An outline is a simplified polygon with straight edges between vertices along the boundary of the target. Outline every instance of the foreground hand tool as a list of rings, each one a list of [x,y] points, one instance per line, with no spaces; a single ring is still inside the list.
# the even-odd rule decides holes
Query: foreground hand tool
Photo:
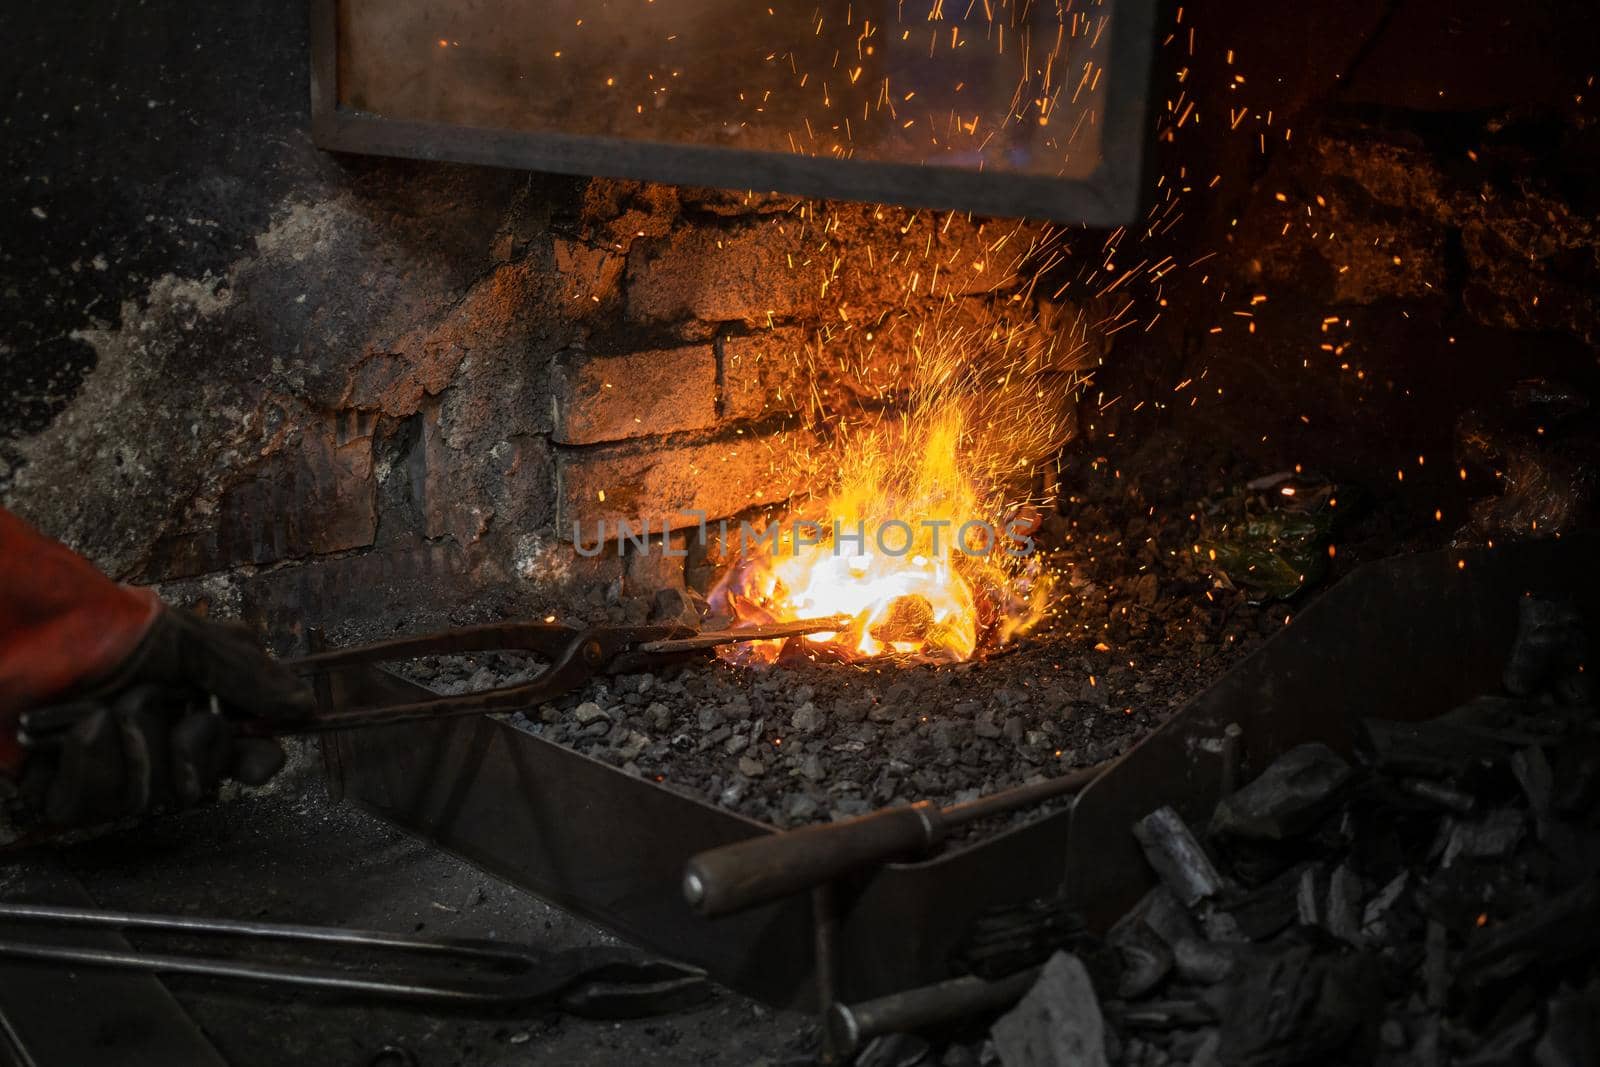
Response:
[[[230,979],[416,1002],[486,1008],[548,1003],[574,1014],[598,1018],[633,1018],[672,1012],[703,1001],[711,992],[704,971],[621,947],[590,947],[551,952],[487,940],[440,938],[333,927],[124,912],[89,908],[0,903],[0,923],[43,924],[186,936],[224,936],[246,941],[257,954],[265,944],[313,946],[345,953],[358,949],[411,959],[385,966],[285,963],[227,955],[170,953],[0,939],[0,957],[48,963]]]
[[[831,617],[756,627],[703,631],[679,625],[577,627],[559,623],[519,622],[492,623],[323,652],[285,663],[291,669],[320,681],[343,669],[436,655],[494,651],[535,653],[549,665],[526,683],[396,705],[351,708],[334,706],[326,685],[317,684],[317,706],[313,714],[293,720],[237,719],[238,732],[252,736],[292,734],[386,725],[415,720],[528,709],[579,688],[597,675],[651,672],[725,644],[776,639],[842,630],[848,619]],[[25,746],[49,747],[95,708],[78,702],[30,710],[21,717],[19,736]]]
[[[697,854],[688,861],[683,882],[684,899],[699,913],[711,918],[740,911],[812,889],[866,867],[926,853],[942,843],[952,829],[988,817],[1080,792],[1104,772],[1112,760],[1055,777],[942,808],[930,801],[886,809],[854,818],[754,837]]]

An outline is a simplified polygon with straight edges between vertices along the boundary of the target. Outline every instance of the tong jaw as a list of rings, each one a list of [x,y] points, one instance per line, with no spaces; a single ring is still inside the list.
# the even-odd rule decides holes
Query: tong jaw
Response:
[[[343,670],[428,655],[510,650],[535,652],[551,662],[533,681],[458,695],[440,697],[398,705],[346,708],[333,705],[327,685],[317,685],[319,707],[309,722],[295,723],[297,732],[328,730],[523,709],[537,705],[578,688],[599,673],[646,669],[664,657],[649,652],[625,655],[638,646],[692,636],[693,629],[680,625],[578,628],[562,624],[518,622],[487,624],[315,654],[290,663],[290,667],[319,679]]]

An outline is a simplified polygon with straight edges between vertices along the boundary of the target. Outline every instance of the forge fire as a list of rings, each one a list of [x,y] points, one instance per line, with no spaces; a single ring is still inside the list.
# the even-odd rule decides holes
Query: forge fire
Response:
[[[861,1067],[1266,1067],[1278,1064],[1474,1067],[1600,1063],[1600,712],[1593,674],[1600,623],[1600,222],[1599,19],[1574,2],[1184,5],[1140,0],[819,0],[815,3],[319,0],[257,12],[176,0],[163,5],[43,5],[15,12],[8,47],[0,355],[0,1061],[34,1064],[852,1064]]]
[[[1073,373],[1072,356],[1033,322],[994,326],[986,336],[946,326],[937,319],[913,327],[913,374],[904,412],[861,426],[840,425],[825,482],[788,530],[776,530],[760,545],[742,545],[736,561],[710,591],[710,606],[733,617],[736,626],[796,620],[810,615],[844,615],[852,620],[844,630],[808,635],[801,640],[846,659],[888,655],[940,662],[960,662],[1033,629],[1047,611],[1053,579],[1033,552],[1034,506],[1054,502],[1031,498],[1033,466],[1059,448],[1070,434],[1070,403],[1084,379]],[[753,642],[724,653],[738,662],[770,661],[782,653],[783,642]]]

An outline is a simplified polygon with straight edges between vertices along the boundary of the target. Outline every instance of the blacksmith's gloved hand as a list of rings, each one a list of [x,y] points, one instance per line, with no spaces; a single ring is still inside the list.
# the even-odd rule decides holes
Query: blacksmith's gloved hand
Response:
[[[239,717],[291,720],[309,713],[314,701],[306,684],[266,655],[244,628],[212,622],[162,604],[152,591],[113,583],[80,556],[0,508],[0,774],[42,805],[52,822],[76,823],[114,818],[169,804],[193,804],[226,777],[261,785],[283,765],[283,751],[270,739],[239,737],[234,724]],[[24,752],[16,731],[23,713],[72,704],[60,721],[72,723],[41,750]]]

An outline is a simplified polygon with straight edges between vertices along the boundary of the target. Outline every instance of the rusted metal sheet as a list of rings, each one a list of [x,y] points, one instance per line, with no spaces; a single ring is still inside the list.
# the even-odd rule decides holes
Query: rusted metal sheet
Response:
[[[338,735],[346,798],[514,883],[645,946],[709,969],[719,980],[776,1004],[800,998],[810,951],[809,900],[805,898],[738,916],[709,936],[678,890],[684,862],[691,853],[766,832],[769,828],[620,771],[525,732],[504,721],[482,717],[398,725]],[[367,670],[352,673],[339,698],[382,699],[407,684]],[[802,961],[800,969],[781,961]]]
[[[1515,631],[1518,598],[1527,592],[1565,594],[1590,607],[1600,602],[1599,538],[1570,538],[1473,552],[1442,552],[1389,560],[1361,568],[1315,602],[1279,634],[1127,754],[1065,810],[923,862],[886,865],[835,886],[837,998],[850,1003],[949,978],[951,953],[983,910],[1062,893],[1096,923],[1110,922],[1149,887],[1152,878],[1129,830],[1134,820],[1167,803],[1198,824],[1210,815],[1223,781],[1223,731],[1240,723],[1247,775],[1293,744],[1316,739],[1348,752],[1354,724],[1363,714],[1420,720],[1494,687]],[[721,982],[776,1005],[814,1005],[811,898],[807,895],[725,918],[705,920],[692,913],[679,891],[685,863],[695,852],[775,830],[572,752],[496,719],[477,719],[397,726],[336,735],[347,797],[500,876],[651,948],[705,967]],[[349,699],[379,700],[408,684],[385,674],[354,672],[340,680]]]
[[[412,0],[312,0],[312,121],[317,145],[335,150],[764,191],[1113,226],[1135,222],[1139,213],[1156,11],[1155,0],[1103,0],[1088,12],[1008,1],[937,12],[848,0],[770,7],[729,0],[652,5],[607,0],[464,0],[448,5]]]

